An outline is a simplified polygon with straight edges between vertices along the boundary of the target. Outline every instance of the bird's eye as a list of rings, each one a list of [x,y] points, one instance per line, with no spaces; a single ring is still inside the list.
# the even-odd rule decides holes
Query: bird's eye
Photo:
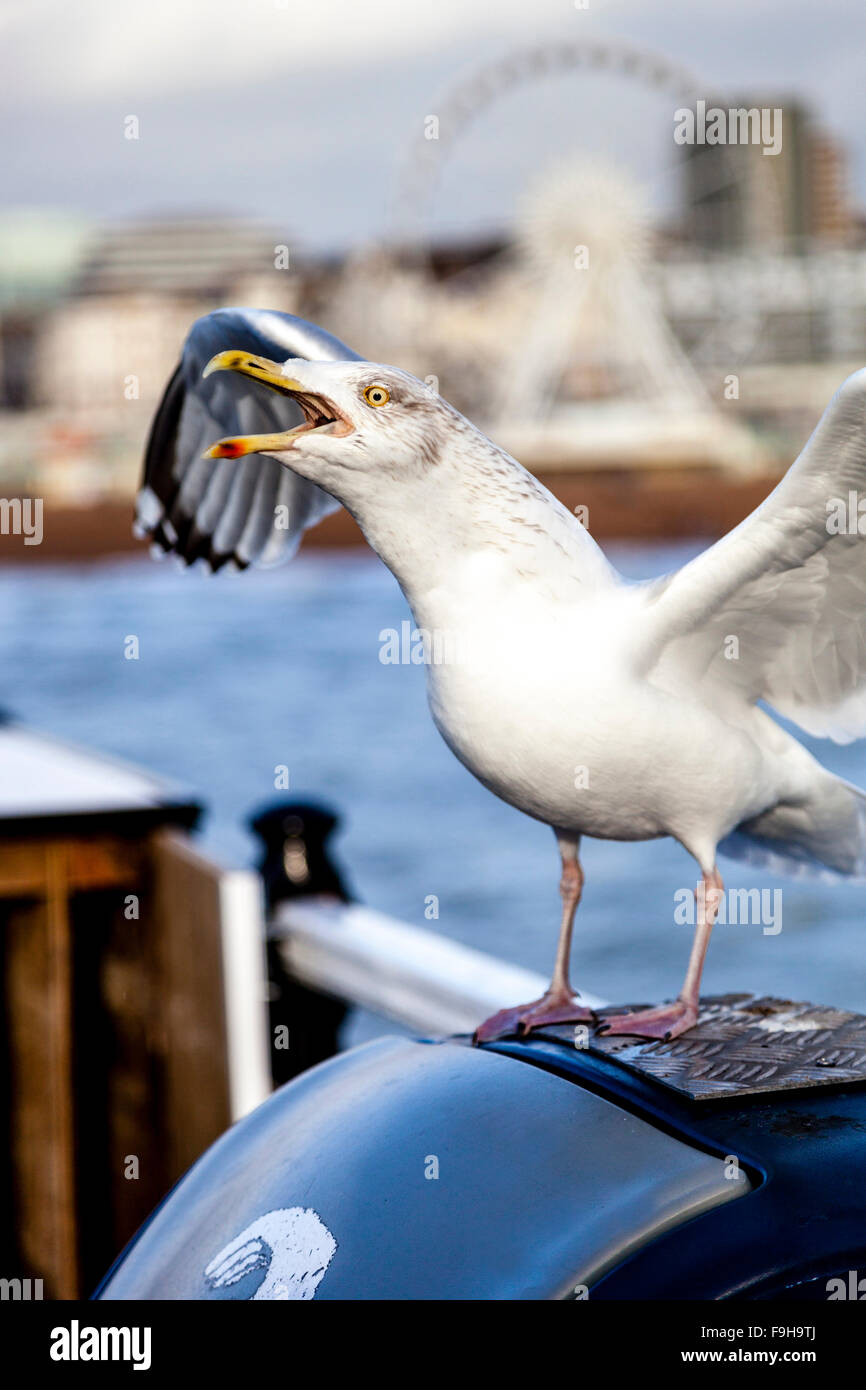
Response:
[[[371,385],[364,392],[364,398],[370,405],[378,407],[386,405],[390,399],[390,393],[383,385]]]

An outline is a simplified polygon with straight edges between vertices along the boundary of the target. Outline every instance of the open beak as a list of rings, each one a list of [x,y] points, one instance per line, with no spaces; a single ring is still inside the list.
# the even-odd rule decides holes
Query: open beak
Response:
[[[239,350],[228,350],[217,354],[209,361],[202,374],[206,378],[215,371],[230,370],[246,375],[271,389],[294,399],[304,415],[303,423],[291,430],[279,433],[224,438],[203,453],[202,458],[237,458],[253,453],[283,452],[291,448],[297,438],[314,430],[328,434],[345,435],[351,431],[352,425],[333,403],[324,397],[308,392],[299,381],[284,375],[280,363]]]

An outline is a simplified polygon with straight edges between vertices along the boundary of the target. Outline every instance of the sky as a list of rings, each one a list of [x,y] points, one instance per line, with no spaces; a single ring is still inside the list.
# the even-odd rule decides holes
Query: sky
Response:
[[[470,129],[430,150],[424,135],[426,117],[448,109],[447,94],[459,82],[480,94],[483,73],[511,53],[588,39],[657,54],[693,74],[700,92],[758,97],[763,105],[795,96],[808,102],[824,126],[849,144],[855,193],[866,205],[866,17],[860,0],[663,0],[589,0],[587,9],[566,0],[207,0],[2,0],[0,7],[0,119],[4,148],[0,208],[40,207],[101,220],[174,213],[217,213],[260,218],[272,223],[291,244],[320,251],[374,243],[420,227],[424,236],[475,234],[507,224],[524,187],[550,163],[603,155],[644,181],[651,201],[662,207],[675,196],[676,152],[671,139],[676,93],[650,83],[571,72],[526,83],[484,107]],[[138,140],[125,139],[125,119],[138,119]]]

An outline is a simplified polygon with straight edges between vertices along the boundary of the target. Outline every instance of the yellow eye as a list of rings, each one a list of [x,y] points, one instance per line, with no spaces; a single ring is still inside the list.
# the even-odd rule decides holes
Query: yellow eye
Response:
[[[378,407],[386,405],[390,399],[390,393],[383,385],[371,385],[364,392],[364,398],[370,405]]]

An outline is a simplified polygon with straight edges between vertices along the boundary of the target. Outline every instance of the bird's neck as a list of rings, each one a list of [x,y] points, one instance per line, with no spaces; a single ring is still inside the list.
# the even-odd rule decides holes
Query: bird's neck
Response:
[[[444,449],[436,462],[388,486],[341,498],[357,520],[367,540],[396,577],[419,623],[427,621],[432,595],[454,590],[455,575],[464,577],[478,568],[499,574],[504,588],[511,582],[531,585],[562,598],[611,573],[606,559],[577,519],[515,460],[476,431],[477,439]]]

